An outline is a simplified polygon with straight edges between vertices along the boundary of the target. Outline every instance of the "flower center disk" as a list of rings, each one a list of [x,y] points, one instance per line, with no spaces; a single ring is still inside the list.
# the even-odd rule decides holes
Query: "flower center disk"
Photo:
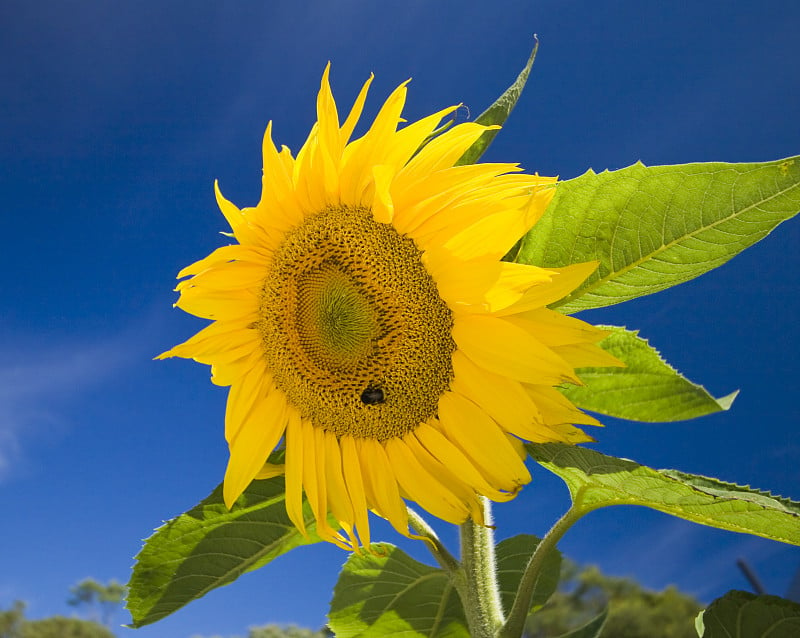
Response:
[[[261,294],[259,329],[266,360],[277,384],[304,419],[337,435],[384,440],[405,435],[436,414],[439,398],[453,379],[452,355],[456,347],[451,335],[453,324],[452,314],[437,292],[436,284],[421,262],[421,252],[410,238],[400,235],[392,225],[376,222],[367,208],[329,207],[288,232],[274,254]]]

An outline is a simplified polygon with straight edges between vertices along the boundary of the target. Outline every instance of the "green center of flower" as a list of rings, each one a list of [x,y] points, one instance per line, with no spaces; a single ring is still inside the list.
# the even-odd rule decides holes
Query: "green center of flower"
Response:
[[[378,335],[378,326],[368,300],[346,274],[333,265],[329,264],[322,268],[315,269],[298,278],[298,319],[296,326],[305,350],[321,358],[327,367],[333,368],[352,365],[368,354]]]
[[[340,436],[367,437],[382,441],[405,434],[436,414],[439,397],[448,387],[453,376],[452,355],[456,347],[452,337],[453,317],[420,259],[421,253],[412,240],[397,233],[392,225],[375,222],[368,208],[333,207],[306,219],[302,224],[288,232],[275,253],[262,290],[259,325],[265,358],[276,382],[303,418]]]

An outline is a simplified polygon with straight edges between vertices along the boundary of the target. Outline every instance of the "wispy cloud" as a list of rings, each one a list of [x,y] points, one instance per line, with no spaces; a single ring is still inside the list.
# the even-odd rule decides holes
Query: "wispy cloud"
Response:
[[[70,425],[64,414],[66,407],[86,392],[110,380],[114,374],[135,358],[142,345],[140,341],[128,339],[128,335],[119,335],[93,341],[75,341],[38,339],[30,335],[9,339],[6,334],[6,340],[0,344],[0,361],[4,362],[0,370],[0,481],[8,479],[12,472],[24,464],[26,446],[40,436],[58,434]]]
[[[628,575],[637,578],[647,587],[659,590],[669,584],[675,584],[682,590],[693,595],[703,602],[709,602],[731,588],[750,589],[736,564],[737,558],[745,558],[758,572],[760,566],[763,570],[762,576],[770,576],[765,567],[788,555],[786,545],[744,534],[737,534],[707,527],[670,517],[645,515],[641,517],[632,515],[624,521],[628,529],[635,529],[637,533],[621,533],[614,541],[610,542],[604,555],[589,561],[599,563],[602,569],[613,575]],[[786,581],[765,578],[765,584],[772,594],[783,595],[788,583],[788,576]]]

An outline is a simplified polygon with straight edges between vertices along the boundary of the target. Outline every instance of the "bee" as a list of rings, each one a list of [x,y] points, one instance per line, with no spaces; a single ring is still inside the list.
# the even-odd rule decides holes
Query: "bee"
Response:
[[[385,400],[385,395],[381,387],[371,385],[362,392],[360,396],[361,401],[366,405],[375,405],[383,403]]]

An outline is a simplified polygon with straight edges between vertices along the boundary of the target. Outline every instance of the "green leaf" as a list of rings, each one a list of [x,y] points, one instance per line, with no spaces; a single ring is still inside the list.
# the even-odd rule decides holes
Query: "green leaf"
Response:
[[[795,638],[800,635],[800,604],[775,596],[754,594],[747,592],[733,590],[713,602],[698,618],[696,623],[699,635],[703,638],[751,638],[755,637],[782,638]]]
[[[538,40],[534,35],[534,45],[528,60],[526,64],[512,85],[486,110],[476,118],[475,122],[484,125],[502,125],[507,119],[517,102],[526,84],[538,50]],[[474,164],[482,156],[497,134],[498,130],[485,131],[460,158],[455,165],[461,165]]]
[[[567,484],[573,501],[580,514],[611,505],[640,505],[704,525],[732,531],[751,534],[800,546],[800,503],[746,487],[723,482],[716,479],[669,470],[655,470],[629,460],[607,456],[589,449],[561,444],[549,443],[545,444],[527,444],[528,451],[537,462],[563,479]]]
[[[598,174],[591,171],[577,178],[559,183],[556,194],[544,216],[523,238],[516,261],[546,267],[556,267],[595,260],[600,262],[598,270],[576,291],[551,306],[565,313],[610,305],[657,292],[692,279],[723,264],[735,255],[766,236],[775,226],[795,215],[800,208],[800,157],[764,163],[708,163],[647,167],[640,163],[620,170]]]
[[[169,521],[149,538],[138,555],[128,587],[128,608],[133,618],[132,627],[139,627],[152,623],[170,614],[213,589],[230,583],[244,573],[260,567],[297,546],[320,541],[314,531],[314,516],[304,502],[304,512],[309,538],[304,538],[289,520],[285,510],[285,493],[283,476],[265,480],[253,481],[231,511],[224,505],[221,484],[203,501],[187,512]]]
[[[638,336],[638,331],[629,331],[623,327],[607,326],[597,326],[601,329],[611,331],[598,345],[625,363],[626,367],[581,368],[577,371],[585,386],[565,386],[561,391],[576,405],[584,409],[616,417],[638,421],[657,422],[686,420],[729,409],[738,391],[718,399],[709,394],[702,386],[692,383],[661,358],[659,352]]]
[[[558,638],[598,638],[600,635],[607,618],[608,612],[607,608],[596,617],[584,625],[564,635]]]
[[[461,601],[445,570],[419,563],[395,546],[385,543],[376,543],[369,548],[376,554],[351,555],[345,564],[335,587],[329,615],[329,625],[338,638],[390,636],[415,637],[468,638],[469,634]]]
[[[531,535],[518,535],[501,541],[496,547],[496,570],[503,608],[507,612],[511,609],[520,584],[521,578],[530,558],[541,540]],[[531,604],[531,611],[537,610],[544,605],[557,588],[560,576],[561,562],[561,553],[554,549],[546,556],[534,588]]]

